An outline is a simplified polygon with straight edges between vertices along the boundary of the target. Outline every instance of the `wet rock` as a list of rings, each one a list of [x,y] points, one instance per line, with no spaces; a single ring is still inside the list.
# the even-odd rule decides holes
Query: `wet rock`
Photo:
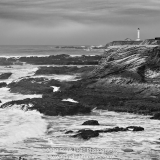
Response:
[[[19,160],[28,160],[26,158],[20,157],[19,156]]]
[[[157,158],[151,158],[151,160],[159,160],[158,156]]]
[[[52,86],[60,87],[60,90],[64,90],[71,87],[73,82],[72,83],[70,82],[61,82],[57,80],[52,79],[50,80],[46,78],[25,78],[23,79],[22,79],[16,82],[12,82],[7,86],[9,87],[11,92],[15,93],[28,94],[49,94],[53,93],[53,88]]]
[[[0,83],[0,88],[8,86],[7,85],[7,83],[3,82]]]
[[[56,74],[71,74],[80,73],[84,73],[92,71],[95,67],[94,66],[90,66],[80,67],[80,68],[76,66],[72,67],[62,66],[64,67],[54,67],[50,66],[52,67],[41,67],[34,73],[37,75]]]
[[[81,125],[99,125],[99,124],[97,120],[89,120],[85,122]]]
[[[127,128],[117,127],[113,127],[115,128],[111,128],[100,130],[96,130],[100,133],[106,133],[115,132],[124,131],[128,131],[128,129]]]
[[[131,131],[143,131],[144,129],[143,127],[131,126],[125,128],[121,127],[107,128],[108,129],[94,130],[95,131],[88,129],[90,130],[86,129],[82,129],[76,132],[78,133],[74,134],[76,135],[70,136],[75,138],[77,137],[80,138],[87,139],[87,140],[93,137],[97,137],[99,134],[100,133],[106,133],[119,132],[130,131],[130,129],[132,129]],[[71,131],[66,132],[69,134],[70,132]],[[70,133],[74,133],[73,131]]]
[[[0,57],[0,66],[6,66],[13,65],[13,61],[17,61],[13,58],[8,58]]]
[[[53,88],[44,82],[48,79],[42,78],[24,78],[17,82],[13,82],[8,85],[8,88],[9,86],[11,92],[15,93],[28,94],[48,94],[53,92]]]
[[[64,116],[69,115],[84,114],[88,114],[91,112],[91,108],[82,104],[78,103],[66,102],[61,101],[61,99],[55,98],[55,99],[47,97],[45,98],[37,98],[29,99],[29,98],[22,100],[12,101],[5,103],[2,106],[1,104],[1,108],[9,108],[7,107],[13,108],[14,106],[17,107],[17,105],[18,105],[20,109],[24,110],[36,110],[45,115],[54,116],[59,116],[57,115]]]
[[[85,55],[78,57],[73,57],[69,55],[63,54],[59,55],[53,55],[46,57],[21,57],[17,59],[21,62],[25,62],[30,64],[41,65],[47,64],[50,65],[54,65],[52,64],[59,65],[98,65],[98,62],[101,58],[102,57],[97,55],[95,56],[85,56]]]
[[[139,126],[130,126],[126,128],[129,130],[136,131],[144,131],[144,128]]]
[[[80,130],[78,134],[71,136],[72,137],[76,138],[75,137],[81,138],[85,140],[87,140],[94,137],[98,137],[99,135],[98,131],[88,130],[90,129],[87,130],[83,129],[85,130]]]
[[[150,119],[160,120],[160,112],[158,113],[157,113],[152,117]]]
[[[71,130],[67,131],[66,130],[65,134],[69,134],[74,132]]]
[[[10,73],[3,73],[0,75],[0,79],[7,79],[13,74],[9,72]]]
[[[124,152],[133,152],[135,150],[131,149],[123,149]]]

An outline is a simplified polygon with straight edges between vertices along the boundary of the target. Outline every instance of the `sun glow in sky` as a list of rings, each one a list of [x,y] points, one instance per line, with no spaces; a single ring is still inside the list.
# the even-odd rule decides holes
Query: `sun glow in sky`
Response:
[[[138,27],[141,28],[141,39],[152,38],[160,35],[160,0],[0,0],[0,44],[10,45],[14,44],[31,45],[38,45],[36,44],[45,45],[86,45],[84,44],[93,45],[105,44],[114,40],[123,40],[127,38],[136,39],[137,37],[136,31]]]

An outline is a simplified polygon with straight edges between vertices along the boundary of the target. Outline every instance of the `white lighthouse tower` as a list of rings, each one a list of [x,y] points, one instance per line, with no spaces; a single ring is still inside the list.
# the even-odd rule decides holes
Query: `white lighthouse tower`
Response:
[[[137,40],[135,41],[140,41],[140,28],[138,28],[137,33]]]

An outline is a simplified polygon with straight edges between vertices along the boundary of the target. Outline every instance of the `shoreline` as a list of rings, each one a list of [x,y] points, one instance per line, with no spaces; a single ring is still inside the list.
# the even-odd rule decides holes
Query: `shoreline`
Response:
[[[81,58],[85,58],[85,63],[86,65],[93,57],[92,61],[98,63],[100,58],[100,64],[96,66],[92,64],[93,68],[85,67],[80,68],[76,67],[72,67],[70,68],[62,66],[54,67],[43,67],[39,68],[36,72],[44,77],[50,74],[70,74],[72,75],[78,73],[81,80],[69,82],[62,81],[58,82],[55,80],[51,80],[44,84],[42,76],[29,79],[24,80],[24,79],[12,84],[13,83],[9,84],[10,88],[13,92],[32,93],[39,93],[43,94],[42,102],[47,102],[51,101],[54,105],[54,100],[61,104],[60,100],[70,98],[80,103],[80,105],[89,107],[90,112],[93,108],[102,109],[113,111],[120,112],[136,113],[146,115],[153,115],[160,112],[160,108],[158,107],[160,104],[160,82],[153,83],[151,76],[143,75],[148,73],[147,69],[155,72],[149,72],[149,73],[154,75],[159,76],[159,74],[155,74],[156,69],[152,67],[159,67],[158,62],[151,62],[155,60],[155,56],[159,53],[159,47],[152,46],[148,47],[138,46],[139,47],[131,46],[126,47],[116,48],[108,48],[107,52],[104,52],[102,60],[100,56],[89,57],[87,56],[82,56]],[[70,56],[68,55],[57,55],[57,57],[61,59],[65,63],[67,62]],[[77,63],[75,57],[71,57],[71,63],[75,63],[75,61],[78,66],[84,59],[77,58]],[[50,86],[60,87],[60,91],[53,93],[53,88],[50,88]],[[28,58],[26,57],[27,60],[31,60],[31,64],[36,62],[37,59]],[[63,111],[58,111],[64,115]],[[44,60],[43,56],[40,60]],[[33,102],[30,99],[29,102]],[[39,103],[40,100],[35,103]],[[19,103],[18,101],[13,103]],[[54,111],[52,115],[55,115]],[[143,65],[146,64],[146,67]]]

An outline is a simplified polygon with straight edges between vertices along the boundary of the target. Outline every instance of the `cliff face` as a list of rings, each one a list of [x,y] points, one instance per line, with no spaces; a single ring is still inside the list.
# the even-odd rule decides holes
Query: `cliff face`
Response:
[[[111,42],[107,44],[106,44],[105,48],[107,48],[111,46],[115,46],[128,45],[139,45],[143,42],[141,41],[115,41]]]
[[[143,41],[135,41],[131,40],[127,41],[128,40],[124,41],[114,41],[106,44],[105,48],[107,48],[113,46],[118,46],[133,45],[160,45],[160,40],[152,39],[147,39]]]
[[[98,77],[102,78],[112,75],[120,75],[124,77],[129,77],[134,80],[143,81],[145,81],[145,74],[147,69],[154,70],[158,70],[160,67],[160,46],[144,46],[141,45],[137,46],[131,46],[111,47],[105,50],[104,54],[99,66],[92,72],[91,77]]]
[[[95,103],[98,103],[99,107],[100,108],[117,111],[124,111],[138,113],[149,114],[153,114],[160,111],[160,71],[159,73],[160,67],[160,46],[154,46],[152,45],[144,46],[127,46],[111,47],[106,50],[100,63],[89,75],[84,84],[83,82],[83,86],[85,86],[85,93],[80,95],[86,94],[86,96],[89,96],[92,89],[92,96],[95,97],[91,100]],[[90,103],[88,99],[86,103]]]
[[[152,39],[147,39],[143,41],[140,45],[160,45],[160,40]]]

